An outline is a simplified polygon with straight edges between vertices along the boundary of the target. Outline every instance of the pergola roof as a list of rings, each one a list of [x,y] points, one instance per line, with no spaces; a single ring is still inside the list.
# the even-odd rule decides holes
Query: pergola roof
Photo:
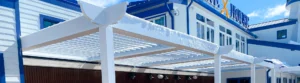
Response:
[[[217,55],[221,47],[215,44],[184,33],[172,30],[163,26],[158,25],[139,18],[128,14],[127,14],[116,24],[110,25],[114,30],[114,48],[115,64],[120,64],[124,65],[148,67],[177,70],[200,71],[206,71],[208,72],[213,71],[214,63],[213,56]],[[23,55],[53,58],[87,61],[99,61],[101,56],[100,48],[101,46],[99,42],[103,40],[99,36],[98,28],[104,28],[104,26],[100,26],[93,23],[83,15],[78,17],[55,25],[39,31],[30,35],[22,37]],[[253,64],[255,59],[255,57],[234,51],[231,51],[230,53],[222,55],[222,66],[224,70],[229,69],[249,68],[249,64]],[[265,67],[273,68],[275,66],[267,62],[254,63]]]

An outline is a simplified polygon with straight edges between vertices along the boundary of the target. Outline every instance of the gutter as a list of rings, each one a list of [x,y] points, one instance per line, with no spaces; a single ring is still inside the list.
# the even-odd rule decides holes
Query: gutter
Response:
[[[165,5],[168,10],[168,12],[171,17],[171,27],[174,31],[174,15],[172,13],[170,8],[168,4],[169,0],[166,0]]]
[[[187,16],[187,34],[190,34],[189,27],[189,9],[192,4],[194,1],[195,0],[191,0],[191,1],[188,5],[186,10]]]

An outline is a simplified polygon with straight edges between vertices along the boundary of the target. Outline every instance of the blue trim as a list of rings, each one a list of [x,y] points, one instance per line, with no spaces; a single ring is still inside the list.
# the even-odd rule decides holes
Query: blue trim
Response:
[[[289,0],[291,1],[287,2],[286,6],[287,6],[293,3],[300,1],[300,0]]]
[[[287,49],[296,50],[300,51],[300,45],[296,45],[283,43],[281,43],[266,41],[256,40],[248,39],[247,42],[248,40],[248,44],[252,44],[266,46],[274,47]]]
[[[167,2],[165,2],[165,6],[168,10],[168,12],[171,17],[171,29],[175,30],[174,29],[174,16],[171,11],[172,10],[173,10],[173,4],[170,4],[170,5],[172,9],[170,9],[170,8]],[[169,0],[167,0],[167,1],[168,1]]]
[[[257,36],[251,32],[246,29],[242,26],[236,22],[229,18],[228,18],[219,12],[220,11],[215,10],[215,9],[204,2],[202,1],[204,0],[195,0],[196,4],[197,3],[206,9],[218,16],[224,20],[232,24],[240,29],[245,32],[252,36],[252,37],[257,38]]]
[[[158,17],[164,16],[165,18],[165,27],[167,27],[167,21],[166,14],[160,14],[162,15],[157,15],[152,17],[144,18],[147,20]]]
[[[62,22],[65,20],[53,17],[40,14],[40,29],[46,28],[46,26],[45,28],[43,24],[45,19],[46,20],[52,21],[57,23]]]
[[[189,23],[190,25],[189,20],[189,9],[192,4],[194,1],[195,0],[191,0],[191,1],[188,5],[186,10],[187,20],[187,34],[190,34]]]
[[[127,12],[127,13],[131,13],[137,11],[143,10],[150,7],[156,6],[162,4],[163,4],[167,1],[165,0],[149,0],[151,1],[146,1],[136,2],[132,2],[128,5]]]
[[[19,65],[20,79],[20,83],[25,83],[24,71],[23,60],[22,48],[21,37],[20,39],[21,34],[20,19],[20,15],[19,4],[19,0],[18,0],[16,1],[15,2],[15,19],[16,27],[15,25],[16,29],[16,36],[18,48],[18,55]]]
[[[1,75],[0,79],[0,83],[6,83],[5,76],[5,69],[4,58],[4,54],[0,52],[0,77]]]
[[[0,6],[8,7],[9,8],[13,8],[14,10],[15,6],[15,3],[13,3],[17,0],[0,0]]]
[[[257,31],[264,30],[268,29],[277,28],[284,26],[291,25],[292,24],[296,24],[297,22],[297,20],[296,19],[292,19],[287,22],[284,22],[276,24],[266,26],[258,27],[251,29],[248,30],[252,32]]]
[[[78,3],[72,0],[71,1],[67,0],[40,0],[51,4],[58,6],[66,8],[72,10],[79,12],[81,12],[81,11],[80,7]]]

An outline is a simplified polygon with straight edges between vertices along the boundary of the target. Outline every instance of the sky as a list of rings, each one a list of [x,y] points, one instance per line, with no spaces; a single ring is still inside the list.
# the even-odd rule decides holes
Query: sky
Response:
[[[286,0],[229,0],[229,2],[233,4],[243,12],[250,18],[249,24],[256,24],[258,23],[270,21],[278,19],[287,18],[289,14],[289,11],[285,9]]]

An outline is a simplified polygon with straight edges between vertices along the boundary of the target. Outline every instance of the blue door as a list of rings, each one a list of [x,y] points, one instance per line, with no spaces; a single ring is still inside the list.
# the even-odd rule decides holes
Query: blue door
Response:
[[[243,78],[231,78],[227,79],[227,83],[251,83],[251,78],[249,77],[245,77]]]

